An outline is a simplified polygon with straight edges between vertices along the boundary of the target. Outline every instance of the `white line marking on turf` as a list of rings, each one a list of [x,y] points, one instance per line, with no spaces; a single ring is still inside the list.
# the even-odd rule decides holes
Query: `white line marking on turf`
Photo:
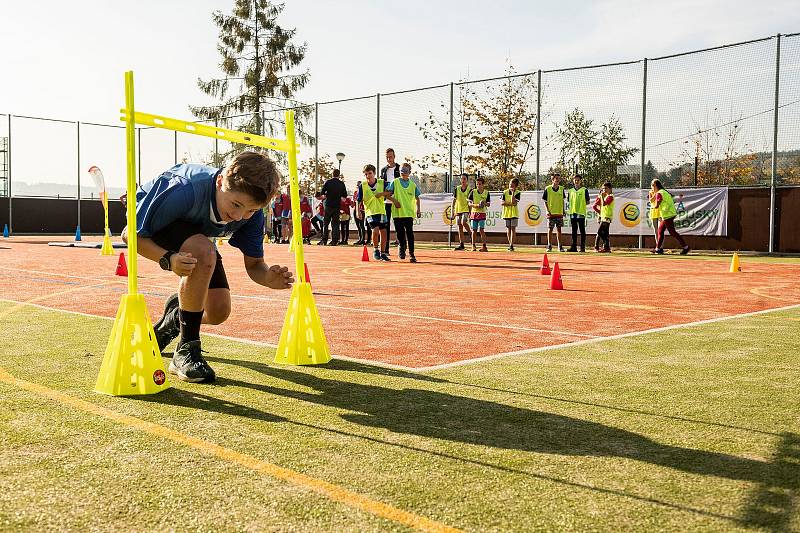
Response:
[[[425,372],[444,369],[513,356],[578,346],[600,342],[632,337],[706,324],[759,315],[768,313],[777,312],[800,308],[800,304],[793,305],[715,318],[686,323],[676,324],[657,328],[583,340],[572,342],[507,352],[443,364],[409,369],[410,371]]]

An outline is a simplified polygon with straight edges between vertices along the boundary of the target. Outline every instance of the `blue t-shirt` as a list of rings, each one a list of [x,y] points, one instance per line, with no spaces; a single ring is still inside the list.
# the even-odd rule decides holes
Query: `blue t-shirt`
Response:
[[[216,204],[216,178],[222,170],[216,168],[197,164],[179,164],[166,171],[154,180],[140,186],[136,191],[137,235],[146,238],[150,238],[176,220],[182,220],[200,226],[200,233],[209,237],[230,236],[229,244],[241,250],[244,255],[257,258],[263,257],[263,238],[264,218],[263,211],[259,210],[248,219],[228,223],[214,222],[221,219]]]
[[[393,193],[395,187],[395,183],[399,183],[406,190],[410,185],[412,183],[410,179],[405,181],[400,178],[389,183],[386,190]],[[418,186],[415,191],[415,197],[419,197],[421,193]]]

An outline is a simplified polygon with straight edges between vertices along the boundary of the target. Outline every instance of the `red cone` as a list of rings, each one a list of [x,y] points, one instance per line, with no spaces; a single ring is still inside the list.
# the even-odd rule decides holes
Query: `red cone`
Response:
[[[306,263],[304,263],[304,269],[305,277],[305,281],[311,285],[311,282],[308,268]]]
[[[362,256],[362,261],[365,262],[369,262],[369,252],[367,246],[364,246]]]
[[[116,268],[115,274],[118,276],[127,277],[128,275],[128,271],[123,251],[122,253],[121,251]]]
[[[550,290],[564,290],[559,267],[557,262],[555,262],[553,267],[550,285]]]
[[[545,253],[542,261],[542,265],[540,270],[540,274],[543,275],[549,275],[551,274],[551,270],[549,264],[548,258],[546,253]]]

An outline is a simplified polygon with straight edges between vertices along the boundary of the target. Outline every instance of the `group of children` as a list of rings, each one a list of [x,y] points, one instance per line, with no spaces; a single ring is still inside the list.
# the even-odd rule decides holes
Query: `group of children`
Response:
[[[542,196],[548,222],[547,251],[553,251],[552,241],[554,230],[559,251],[586,252],[586,225],[587,209],[591,201],[589,192],[582,182],[582,176],[576,174],[572,180],[574,186],[568,189],[561,185],[561,174],[551,173],[551,184],[546,187]],[[486,212],[490,202],[490,193],[484,189],[484,180],[481,176],[476,179],[476,188],[468,186],[468,174],[461,174],[461,184],[454,189],[451,210],[458,229],[459,243],[455,250],[465,250],[465,232],[470,235],[473,252],[477,250],[476,239],[480,236],[482,246],[480,251],[487,251],[485,231]],[[649,215],[653,223],[656,245],[651,253],[662,254],[666,230],[682,245],[681,254],[687,254],[690,249],[675,227],[674,222],[677,212],[673,198],[658,179],[653,179],[649,196]],[[596,252],[611,253],[610,227],[614,214],[614,198],[611,182],[605,181],[591,206],[599,222],[594,247]],[[509,187],[502,192],[502,210],[501,217],[504,221],[509,251],[513,251],[519,217],[518,204],[520,200],[519,180],[515,177],[509,181]],[[565,215],[569,215],[570,225],[572,229],[572,244],[568,250],[561,243]]]

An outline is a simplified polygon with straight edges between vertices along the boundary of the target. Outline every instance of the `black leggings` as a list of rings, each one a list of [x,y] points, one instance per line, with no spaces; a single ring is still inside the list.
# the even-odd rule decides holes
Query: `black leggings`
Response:
[[[573,249],[577,248],[577,235],[579,229],[581,235],[580,246],[581,250],[585,250],[586,233],[585,224],[585,217],[581,217],[576,215],[571,215],[572,240],[572,245],[571,245]]]
[[[412,257],[414,254],[414,243],[415,241],[413,229],[413,224],[414,220],[412,217],[394,218],[395,228],[399,245],[400,253],[404,254],[407,248]]]
[[[355,222],[357,227],[359,237],[358,241],[361,243],[365,243],[366,241],[364,221],[363,219],[355,218]]]
[[[340,221],[340,241],[346,243],[348,242],[349,237],[350,223],[349,219],[345,221]]]
[[[383,252],[389,254],[389,243],[391,239],[391,231],[392,209],[392,204],[385,204],[385,207],[387,219],[387,230],[386,239],[383,245]]]
[[[596,245],[599,249],[601,243],[604,242],[603,249],[610,250],[610,222],[603,221],[601,222],[597,233],[598,241]]]

